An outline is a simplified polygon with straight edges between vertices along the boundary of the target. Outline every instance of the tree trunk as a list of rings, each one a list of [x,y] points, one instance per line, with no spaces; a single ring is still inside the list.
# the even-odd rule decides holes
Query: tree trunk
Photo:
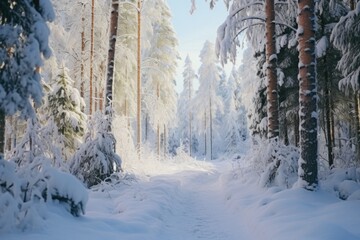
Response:
[[[140,150],[141,144],[141,10],[141,0],[138,0],[138,13],[137,15],[138,19],[137,38],[138,36],[137,43],[137,146]]]
[[[157,128],[157,154],[159,158],[160,156],[160,128],[158,123]]]
[[[5,118],[5,112],[2,110],[0,110],[0,160],[3,159],[4,159],[5,147],[5,129],[6,125]]]
[[[163,146],[164,144],[163,148],[164,146],[164,158],[166,155],[166,153],[167,151],[166,152],[167,144],[166,145],[167,137],[166,135],[167,133],[166,129],[166,125],[164,123],[164,134],[163,132],[164,137],[164,141]]]
[[[99,95],[99,108],[100,112],[103,112],[103,104],[104,104],[103,100],[104,96],[104,91],[102,87]]]
[[[190,111],[189,116],[189,156],[192,156],[192,115]]]
[[[158,151],[158,155],[160,158],[160,148],[161,150],[160,141],[160,126],[158,122],[157,127],[157,139],[158,145],[157,143]],[[157,86],[157,90],[156,88],[157,98],[158,103],[160,100],[160,87],[158,83]]]
[[[205,150],[205,158],[207,155],[207,120],[206,111],[204,114],[204,123],[205,127],[204,136],[205,146],[204,144]]]
[[[330,80],[328,74],[327,68],[325,67],[324,75],[325,81],[325,87],[324,92],[325,92],[324,96],[325,104],[325,115],[326,135],[327,149],[328,155],[329,167],[332,168],[334,164],[333,147],[333,140],[332,136],[333,136],[332,132],[331,121],[331,108],[330,99],[331,95],[330,91],[331,87]],[[327,66],[327,60],[325,55],[324,60],[324,65]]]
[[[287,120],[285,115],[284,120],[283,126],[284,136],[284,145],[288,146],[289,144],[288,128],[288,125]],[[286,113],[285,114],[286,116]]]
[[[110,18],[110,29],[109,44],[108,55],[107,76],[106,86],[105,99],[105,113],[106,115],[110,115],[110,119],[112,117],[111,114],[112,103],[113,97],[113,84],[114,68],[115,62],[116,42],[117,34],[118,22],[119,2],[116,0],[112,0],[112,8]],[[109,130],[111,130],[111,124],[110,122],[110,126]]]
[[[303,181],[304,188],[311,190],[316,190],[318,183],[318,165],[317,167],[318,152],[317,148],[318,144],[317,137],[317,112],[317,79],[316,74],[315,35],[316,24],[315,7],[315,0],[298,0],[298,39],[299,61],[299,89],[300,125],[300,148],[299,171],[299,176]]]
[[[354,101],[355,105],[354,106],[355,113],[356,135],[355,133],[356,138],[356,142],[355,146],[356,152],[357,162],[360,166],[359,161],[360,163],[360,125],[359,108],[359,101],[360,95],[358,91],[357,90],[354,94]]]
[[[189,93],[188,104],[190,104],[186,107],[188,107],[189,113],[189,155],[191,158],[192,152],[192,109],[190,108],[191,98],[192,98],[191,93],[191,82],[189,79],[189,84],[188,89]]]
[[[80,94],[82,98],[84,98],[85,80],[84,78],[85,74],[85,63],[84,65],[85,59],[85,45],[86,47],[85,41],[86,43],[85,36],[85,4],[83,4],[82,13],[82,20],[81,18],[82,23],[81,42],[81,64],[80,87]]]
[[[94,111],[96,112],[98,109],[98,102],[99,98],[98,93],[98,87],[95,87],[94,96]]]
[[[145,120],[145,141],[149,140],[148,139],[148,115],[146,115]]]
[[[209,121],[210,135],[209,133],[210,137],[209,135],[210,141],[210,160],[214,159],[213,158],[213,148],[212,143],[213,145],[212,132],[212,105],[211,98],[208,100],[210,100],[209,103],[210,107],[210,111],[209,115],[210,114]]]
[[[266,20],[266,50],[267,72],[267,77],[268,81],[267,90],[267,104],[268,126],[268,138],[274,138],[279,136],[279,122],[278,111],[279,113],[278,104],[278,93],[277,74],[276,70],[277,64],[276,48],[275,39],[275,15],[274,0],[266,0],[265,4]]]
[[[90,47],[90,67],[89,86],[89,113],[90,117],[92,115],[93,105],[93,70],[94,52],[94,25],[95,7],[95,0],[92,0],[92,2],[91,9],[92,7],[91,14],[91,28]]]
[[[300,133],[299,126],[300,124],[299,119],[299,115],[298,112],[295,116],[294,131],[295,142],[295,146],[297,147],[299,146],[300,138]]]
[[[353,10],[355,9],[356,5],[356,0],[350,0],[350,9]]]

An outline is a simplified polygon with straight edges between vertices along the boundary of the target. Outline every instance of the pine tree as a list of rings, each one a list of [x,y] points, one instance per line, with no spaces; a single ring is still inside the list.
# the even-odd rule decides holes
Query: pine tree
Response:
[[[108,53],[107,72],[106,85],[105,104],[106,114],[111,120],[112,116],[110,116],[112,110],[113,92],[113,86],[114,70],[115,64],[116,44],[118,24],[119,9],[119,5],[118,1],[112,1],[112,7],[110,21],[110,25],[109,44]],[[109,131],[111,131],[111,121],[110,119]]]
[[[317,104],[317,83],[316,68],[315,35],[316,31],[315,12],[315,1],[311,0],[298,0],[298,31],[299,69],[299,86],[300,124],[300,148],[299,171],[299,177],[301,178],[303,187],[309,190],[314,190],[317,188],[318,180],[318,153],[317,149],[318,145],[317,136],[317,123],[318,119]]]
[[[115,149],[116,141],[113,134],[108,131],[108,127],[110,123],[111,119],[107,116],[97,112],[93,117],[89,123],[88,131],[84,138],[84,142],[76,152],[70,162],[70,172],[82,181],[89,187],[97,184],[109,177],[114,173],[120,171],[122,162],[120,156],[115,153]]]
[[[279,136],[279,109],[278,105],[279,103],[277,74],[276,70],[277,66],[277,62],[275,34],[275,5],[274,0],[265,0],[265,9],[266,19],[265,23],[266,29],[266,46],[267,80],[267,100],[268,134],[268,138],[275,138]]]
[[[182,143],[185,147],[190,156],[191,155],[192,149],[192,144],[193,126],[192,120],[193,116],[191,104],[194,93],[193,81],[197,78],[194,70],[192,66],[192,62],[189,56],[186,56],[183,74],[183,90],[180,95],[178,102],[178,114],[179,124],[178,128],[179,136],[178,136],[182,141]]]
[[[128,120],[128,125],[130,125],[130,119],[135,118],[136,114],[136,98],[137,64],[137,54],[136,56],[137,48],[137,20],[136,16],[137,12],[132,5],[127,4],[123,4],[119,11],[119,16],[117,44],[117,56],[115,64],[114,99],[115,97],[114,106],[114,110],[117,114],[124,115]]]
[[[69,159],[70,157],[79,146],[80,143],[86,129],[86,115],[83,114],[81,110],[84,106],[84,103],[77,89],[72,86],[74,83],[69,77],[67,68],[63,68],[60,74],[55,78],[51,84],[52,91],[49,93],[48,97],[47,106],[45,106],[48,116],[53,118],[58,128],[59,133],[64,137],[64,143],[66,148],[64,152],[64,158]]]
[[[247,133],[246,129],[247,127],[246,116],[246,112],[241,102],[241,99],[238,98],[237,94],[241,91],[237,85],[236,80],[237,76],[237,72],[234,67],[228,80],[227,95],[226,93],[227,98],[225,104],[225,119],[223,124],[225,136],[225,151],[229,153],[234,153],[239,152],[241,143],[245,141],[247,137]]]
[[[217,57],[216,57],[214,45],[208,41],[206,41],[201,51],[200,56],[201,65],[199,71],[199,77],[200,85],[197,93],[194,100],[194,108],[199,110],[193,115],[198,121],[198,130],[204,127],[205,139],[205,154],[209,159],[213,158],[213,129],[213,122],[215,118],[218,111],[223,112],[223,104],[220,96],[217,95],[218,87],[220,79],[220,75],[218,61]],[[205,124],[201,124],[202,121]]]
[[[153,15],[152,25],[154,33],[150,41],[150,47],[145,53],[143,58],[146,63],[143,64],[143,69],[144,93],[146,93],[143,98],[146,105],[146,115],[148,116],[150,125],[157,134],[157,147],[159,155],[160,153],[160,140],[161,138],[165,139],[167,129],[174,126],[177,108],[176,104],[177,100],[177,95],[175,89],[175,77],[178,54],[177,49],[178,42],[171,22],[171,15],[170,10],[165,1],[161,0],[155,0],[152,8],[158,10],[154,12],[159,15]],[[165,147],[166,143],[162,145]]]
[[[23,114],[28,116],[33,114],[33,108],[29,98],[31,98],[37,106],[41,103],[42,93],[42,89],[40,79],[40,74],[38,70],[43,64],[42,57],[48,58],[52,53],[48,45],[49,30],[45,22],[54,20],[54,13],[50,2],[46,0],[42,1],[19,0],[19,1],[8,0],[0,2],[0,87],[0,155],[2,156],[4,152],[5,136],[5,116],[14,114],[19,109]]]

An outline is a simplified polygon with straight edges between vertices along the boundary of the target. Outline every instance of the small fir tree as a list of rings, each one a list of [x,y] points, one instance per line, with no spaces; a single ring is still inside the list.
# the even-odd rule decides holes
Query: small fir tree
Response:
[[[78,90],[72,87],[73,83],[68,74],[68,70],[64,68],[61,73],[57,75],[56,79],[51,84],[52,90],[49,94],[46,108],[49,116],[52,116],[60,134],[64,137],[64,143],[65,147],[64,152],[64,157],[67,161],[70,157],[78,147],[84,134],[86,127],[86,115],[80,110],[85,107],[83,100],[80,96]]]
[[[98,112],[94,116],[88,127],[89,131],[85,136],[85,141],[76,152],[70,162],[70,172],[80,179],[82,181],[89,187],[93,186],[108,178],[112,174],[121,170],[121,158],[115,152],[116,141],[112,133],[108,131],[110,120]]]

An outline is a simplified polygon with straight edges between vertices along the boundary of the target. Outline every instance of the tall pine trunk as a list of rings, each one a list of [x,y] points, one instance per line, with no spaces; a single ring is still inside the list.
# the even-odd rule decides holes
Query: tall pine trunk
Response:
[[[111,113],[113,94],[113,80],[114,72],[115,60],[116,44],[117,32],[118,24],[119,6],[119,2],[116,0],[112,0],[112,4],[111,2],[112,8],[110,18],[110,28],[109,45],[108,54],[107,77],[106,85],[105,100],[105,114],[110,116],[111,118]],[[109,126],[109,130],[111,130],[111,126]]]
[[[205,152],[205,158],[207,155],[207,115],[205,111],[204,116],[204,124],[205,128],[204,133],[204,143],[205,143],[204,145],[205,149],[204,154]]]
[[[360,118],[359,114],[360,100],[360,96],[359,91],[355,91],[354,94],[354,105],[355,119],[356,135],[355,133],[356,141],[355,146],[356,152],[357,162],[360,166],[359,162],[360,164]]]
[[[318,157],[317,126],[318,117],[317,104],[317,78],[316,74],[315,35],[316,20],[315,13],[315,0],[298,0],[298,16],[297,20],[298,24],[298,33],[299,67],[299,86],[300,128],[300,148],[299,171],[299,177],[301,178],[303,187],[309,190],[316,190],[318,183],[318,170],[317,161]]]
[[[160,144],[161,146],[160,135],[161,135],[160,132],[160,126],[158,122],[157,127],[157,149],[159,159],[160,157],[160,151],[161,147]],[[157,86],[157,91],[156,89],[157,96],[157,100],[159,103],[160,99],[160,87],[158,83]]]
[[[94,30],[95,6],[95,0],[92,0],[91,9],[91,28],[90,47],[90,67],[89,86],[89,113],[90,117],[92,115],[93,105],[93,76],[94,54]]]
[[[4,111],[0,109],[0,160],[3,159],[4,159],[5,147],[5,130],[6,124],[5,117],[5,113]]]
[[[167,142],[166,144],[167,140],[167,135],[166,126],[164,123],[163,136],[164,136],[163,141],[164,155],[165,158],[167,151]]]
[[[277,64],[276,48],[275,41],[275,15],[274,0],[266,0],[265,4],[266,22],[266,50],[267,72],[267,78],[268,82],[267,89],[267,104],[268,126],[268,138],[274,138],[279,136],[279,118],[278,97],[277,74],[276,70]]]
[[[332,121],[332,113],[330,97],[331,97],[331,85],[330,81],[328,74],[328,73],[325,69],[324,73],[325,83],[325,87],[324,92],[325,92],[324,96],[325,100],[325,117],[326,133],[326,137],[327,149],[328,155],[329,167],[332,168],[334,164],[334,157],[333,150],[334,142],[333,135],[332,130],[333,132]],[[327,66],[327,59],[325,55],[324,58],[324,65]]]
[[[209,122],[210,127],[209,125],[210,131],[209,135],[210,141],[210,160],[214,159],[213,158],[213,138],[212,134],[213,136],[212,121],[212,105],[211,96],[209,100],[210,107],[210,111]]]
[[[85,72],[85,49],[86,45],[85,34],[85,4],[83,4],[82,11],[82,17],[81,21],[82,23],[81,42],[81,63],[80,84],[80,94],[82,98],[84,98],[85,84],[85,78],[84,80]]]
[[[141,10],[141,0],[138,0],[138,7],[137,12],[138,10],[137,17],[138,18],[137,35],[138,39],[137,40],[137,146],[140,151],[141,143]]]
[[[187,105],[189,112],[189,156],[193,155],[192,154],[192,110],[189,105],[190,105],[192,96],[191,95],[191,82],[189,79],[189,84],[188,88],[189,94],[188,103],[188,107]]]

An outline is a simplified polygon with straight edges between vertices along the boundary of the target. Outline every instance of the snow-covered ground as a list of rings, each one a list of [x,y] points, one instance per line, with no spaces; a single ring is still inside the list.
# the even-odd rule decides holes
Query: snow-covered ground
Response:
[[[322,239],[326,240],[337,239],[360,239],[360,200],[342,201],[332,193],[321,189],[316,192],[311,192],[298,188],[286,190],[277,187],[269,188],[258,188],[258,176],[249,174],[242,175],[240,171],[233,171],[233,162],[229,160],[207,162],[187,159],[182,161],[143,162],[133,166],[133,175],[128,176],[121,184],[114,186],[109,185],[90,191],[86,215],[78,218],[72,216],[58,206],[50,206],[50,211],[44,224],[41,228],[35,230],[0,235],[1,240],[61,240],[65,239],[90,240],[124,239],[129,240],[172,240],[213,239],[233,240],[244,239],[257,240],[278,239]]]

